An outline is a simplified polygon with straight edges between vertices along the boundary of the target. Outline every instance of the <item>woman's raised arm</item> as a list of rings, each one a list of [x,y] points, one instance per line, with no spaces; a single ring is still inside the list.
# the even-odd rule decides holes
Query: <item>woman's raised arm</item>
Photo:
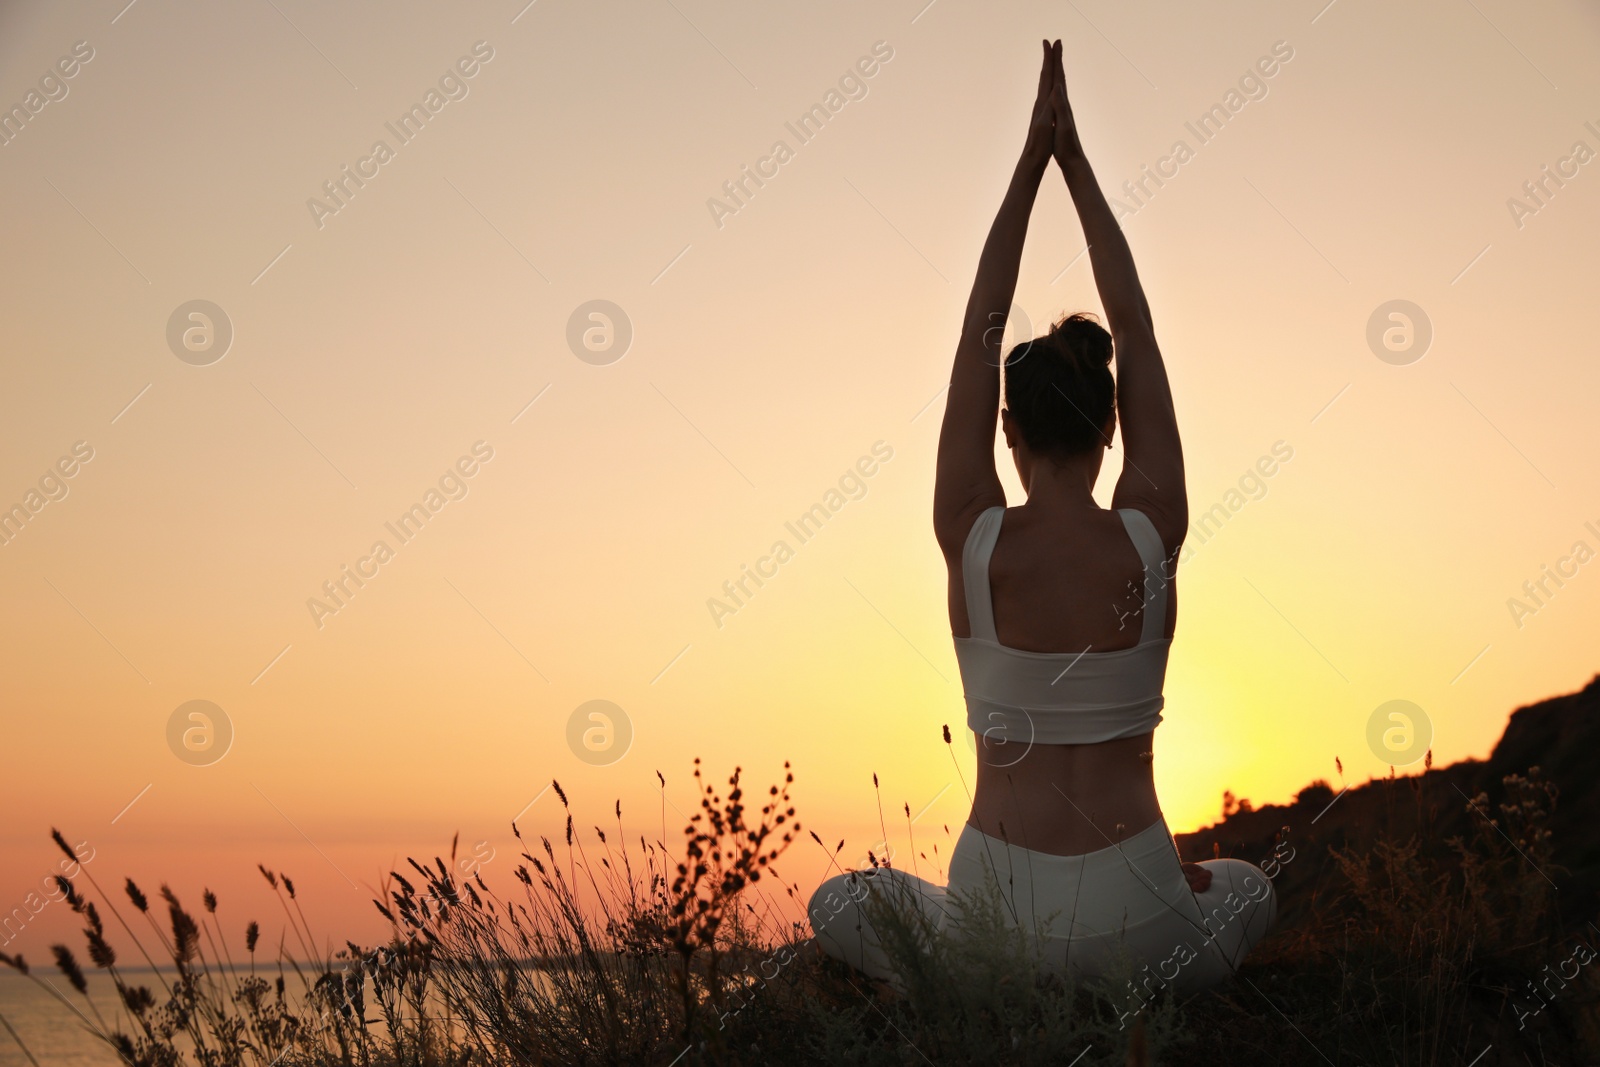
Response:
[[[1154,335],[1150,311],[1127,241],[1096,180],[1079,141],[1061,67],[1060,42],[1053,47],[1052,108],[1054,115],[1054,154],[1069,188],[1088,245],[1092,270],[1113,340],[1116,365],[1117,403],[1125,460],[1113,497],[1113,507],[1133,507],[1147,513],[1169,551],[1176,552],[1189,525],[1182,450],[1168,378]]]
[[[1054,54],[1046,41],[1038,91],[1024,149],[982,252],[957,347],[938,450],[934,508],[935,534],[947,558],[958,557],[975,517],[986,508],[1006,503],[994,462],[994,444],[1000,397],[1001,342],[1015,291],[1022,249],[1038,187],[1052,155]]]

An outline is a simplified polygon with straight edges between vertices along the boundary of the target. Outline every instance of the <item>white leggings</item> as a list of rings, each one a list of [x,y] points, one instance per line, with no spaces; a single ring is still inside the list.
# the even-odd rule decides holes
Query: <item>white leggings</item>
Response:
[[[964,906],[977,894],[997,892],[1006,917],[1024,928],[1047,968],[1075,980],[1106,976],[1124,952],[1134,967],[1133,981],[1146,997],[1164,986],[1183,996],[1223,981],[1270,928],[1277,910],[1272,881],[1256,866],[1234,858],[1201,862],[1213,877],[1206,892],[1191,892],[1164,818],[1120,844],[1079,856],[1056,856],[1017,847],[965,825],[950,859],[949,885],[943,888],[899,869],[879,868],[847,873],[826,880],[810,899],[809,913],[817,943],[828,954],[873,977],[901,985],[862,905],[869,894],[921,912],[927,928],[959,934]]]

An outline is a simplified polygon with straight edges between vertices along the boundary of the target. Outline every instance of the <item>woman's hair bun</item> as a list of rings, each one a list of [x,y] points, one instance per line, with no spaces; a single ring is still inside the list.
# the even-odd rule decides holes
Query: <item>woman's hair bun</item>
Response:
[[[1045,335],[1016,345],[1004,360],[1004,399],[1028,446],[1036,452],[1064,457],[1081,454],[1109,444],[1105,429],[1115,412],[1115,382],[1109,366],[1114,353],[1111,335],[1089,314],[1075,313],[1059,319]]]

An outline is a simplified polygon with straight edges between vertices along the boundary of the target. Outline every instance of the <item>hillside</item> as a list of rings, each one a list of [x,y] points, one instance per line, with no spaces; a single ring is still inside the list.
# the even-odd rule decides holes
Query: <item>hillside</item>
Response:
[[[1266,867],[1282,827],[1294,853],[1276,874],[1283,923],[1292,924],[1305,915],[1314,894],[1297,890],[1328,884],[1321,879],[1330,864],[1329,846],[1366,848],[1381,837],[1398,842],[1420,832],[1425,853],[1447,853],[1450,837],[1472,835],[1471,821],[1499,817],[1506,775],[1528,775],[1533,767],[1560,792],[1549,826],[1553,835],[1555,868],[1542,871],[1557,887],[1557,901],[1565,924],[1576,924],[1595,917],[1600,896],[1600,776],[1593,761],[1600,752],[1600,674],[1580,691],[1520,707],[1513,712],[1502,736],[1488,760],[1468,760],[1405,777],[1375,779],[1337,794],[1338,787],[1315,783],[1302,790],[1293,803],[1236,812],[1212,826],[1176,838],[1186,861],[1232,855]],[[1469,811],[1467,799],[1487,794],[1482,816]]]

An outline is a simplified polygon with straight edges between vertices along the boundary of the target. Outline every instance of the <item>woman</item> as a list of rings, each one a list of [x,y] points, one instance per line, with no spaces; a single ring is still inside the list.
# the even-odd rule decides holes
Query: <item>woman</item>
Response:
[[[1151,764],[1176,611],[1173,567],[1188,524],[1183,460],[1169,384],[1131,252],[1083,154],[1066,93],[1059,41],[1045,44],[1038,94],[1022,156],[982,253],[956,354],[938,454],[933,526],[949,567],[949,611],[971,728],[979,736],[977,778],[971,813],[951,856],[948,889],[886,867],[829,878],[811,899],[812,922],[822,949],[876,977],[897,980],[870,918],[869,896],[916,903],[930,925],[959,931],[963,908],[984,892],[999,895],[1005,914],[1022,927],[1049,967],[1076,977],[1098,977],[1130,958],[1147,992],[1169,985],[1182,994],[1223,980],[1271,925],[1277,907],[1269,878],[1239,859],[1182,864],[1157,801]],[[1110,333],[1082,314],[1066,317],[1045,336],[1016,346],[1004,359],[1003,431],[1028,498],[1008,509],[994,462],[994,415],[1001,402],[1000,339],[1013,297],[1029,213],[1052,156],[1059,166],[1077,209]],[[1124,440],[1124,466],[1107,511],[1091,495],[1119,418]]]

